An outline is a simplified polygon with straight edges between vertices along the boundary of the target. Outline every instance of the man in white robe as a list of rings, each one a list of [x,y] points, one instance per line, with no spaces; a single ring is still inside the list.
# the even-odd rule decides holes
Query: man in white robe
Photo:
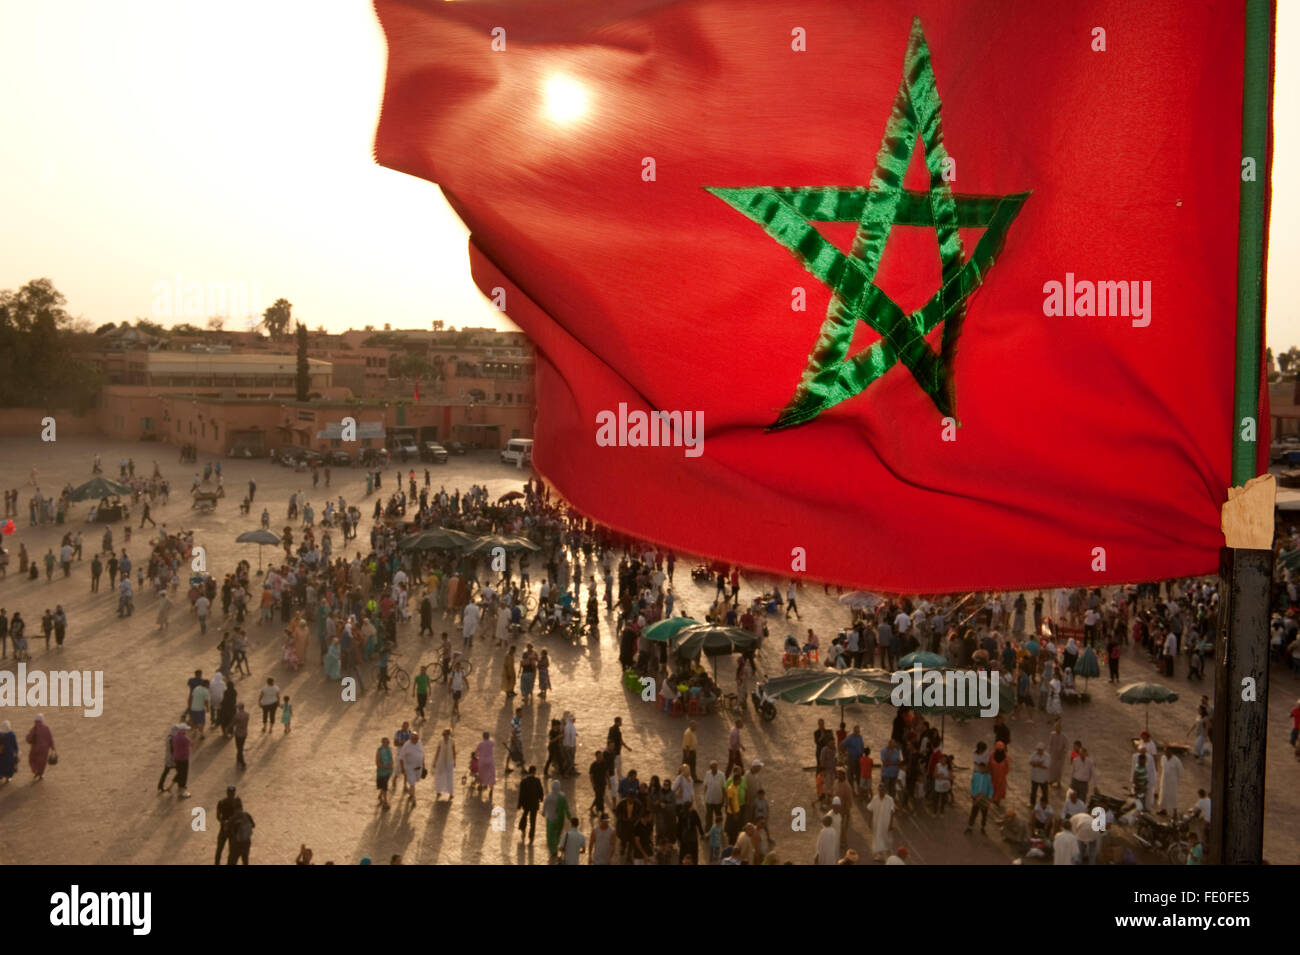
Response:
[[[839,857],[839,837],[834,827],[832,818],[829,814],[823,817],[823,827],[818,837],[815,861],[816,865],[837,865]]]
[[[399,763],[406,782],[410,804],[415,805],[415,787],[422,777],[425,763],[425,754],[419,739],[419,734],[413,732],[407,742],[403,744],[399,752]]]
[[[1182,773],[1182,765],[1180,760],[1168,746],[1161,763],[1159,808],[1161,813],[1167,814],[1172,817],[1177,817],[1178,789]]]
[[[889,835],[895,809],[895,802],[882,783],[876,796],[868,803],[867,810],[872,813],[873,853],[876,857],[886,856],[892,850]]]

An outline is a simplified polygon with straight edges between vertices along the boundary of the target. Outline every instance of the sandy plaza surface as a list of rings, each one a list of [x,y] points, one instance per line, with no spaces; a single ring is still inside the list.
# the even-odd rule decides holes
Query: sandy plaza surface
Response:
[[[137,594],[134,615],[119,620],[114,590],[89,591],[89,564],[105,526],[84,524],[88,504],[74,505],[66,524],[29,527],[26,506],[32,467],[44,494],[89,479],[93,453],[102,453],[106,477],[116,478],[119,457],[133,457],[137,474],[151,475],[155,461],[172,484],[171,502],[153,509],[159,527],[192,529],[218,582],[242,558],[257,566],[258,547],[234,542],[268,505],[274,531],[284,527],[288,495],[298,490],[317,507],[340,495],[363,512],[357,545],[365,552],[375,497],[366,498],[362,468],[333,468],[329,487],[312,488],[311,476],[260,460],[223,460],[226,497],[211,514],[193,511],[187,491],[199,464],[180,464],[173,446],[76,438],[45,444],[34,438],[0,444],[0,486],[21,493],[16,533],[3,539],[12,560],[0,588],[0,605],[27,618],[32,669],[103,671],[103,714],[87,718],[80,709],[44,709],[60,758],[39,783],[27,768],[25,738],[36,710],[0,707],[18,735],[21,752],[17,776],[0,788],[0,864],[211,864],[216,842],[215,805],[233,784],[256,823],[251,857],[254,864],[291,864],[303,843],[313,849],[316,863],[354,864],[367,855],[379,864],[400,853],[405,863],[545,863],[544,839],[522,847],[515,826],[519,773],[501,777],[512,707],[501,688],[502,653],[484,630],[474,644],[469,691],[453,724],[449,692],[435,681],[423,733],[431,772],[434,743],[442,728],[453,727],[458,753],[456,798],[435,802],[431,774],[413,811],[395,793],[391,811],[375,807],[374,755],[378,742],[416,714],[412,692],[376,692],[371,663],[363,671],[365,690],[354,703],[341,700],[338,683],[326,681],[314,637],[304,667],[293,673],[281,662],[282,624],[248,620],[252,674],[236,682],[251,715],[246,771],[235,768],[235,744],[210,731],[191,759],[189,801],[155,791],[167,732],[185,706],[188,679],[196,669],[214,672],[222,620],[218,600],[204,637],[181,589],[166,633],[158,632],[152,588]],[[551,651],[553,692],[523,708],[524,750],[529,763],[545,763],[547,723],[569,709],[577,716],[579,776],[562,784],[585,827],[592,793],[585,771],[615,716],[623,716],[624,768],[671,779],[681,762],[680,743],[685,723],[623,688],[612,616],[606,616],[598,635],[574,646],[553,638],[523,637]],[[815,807],[812,734],[819,716],[835,727],[839,709],[778,704],[777,719],[766,724],[741,711],[746,760],[762,759],[775,849],[782,861],[812,862],[819,813]],[[897,836],[914,864],[1007,863],[1013,852],[995,833],[964,835],[971,750],[977,740],[993,741],[987,721],[948,722],[945,751],[957,754],[956,806],[943,816],[900,814]],[[1298,862],[1296,760],[1285,742],[1300,681],[1276,667],[1272,673],[1265,857],[1281,864]],[[1127,785],[1130,739],[1143,727],[1144,709],[1121,705],[1104,677],[1092,681],[1092,702],[1065,708],[1064,733],[1085,742],[1096,759],[1102,791],[1118,794]],[[850,620],[835,588],[807,582],[800,593],[801,621],[769,616],[770,635],[758,657],[766,675],[781,673],[781,641],[812,626],[825,644]],[[413,464],[420,485],[427,466],[434,490],[485,484],[492,498],[521,487],[530,474],[499,463],[495,452],[476,452],[443,465]],[[1159,678],[1182,694],[1177,703],[1150,708],[1150,730],[1160,740],[1187,740],[1199,695],[1212,693],[1212,676],[1189,682],[1181,659],[1175,678]],[[67,579],[28,581],[17,574],[19,542],[37,559],[70,530],[84,533],[83,556]],[[1045,714],[1013,722],[1009,802],[1023,813],[1028,796],[1027,754],[1049,733]],[[470,750],[486,729],[497,739],[498,784],[492,801],[463,784]],[[293,702],[293,732],[259,733],[255,691],[269,675]],[[673,580],[679,609],[702,620],[715,587],[691,581],[691,560],[681,557]],[[418,615],[400,627],[397,662],[413,673],[436,658],[436,640],[418,637]],[[893,708],[854,706],[845,715],[877,754],[887,741]],[[727,719],[717,714],[699,719],[701,772],[710,759],[726,760]],[[66,646],[46,650],[38,628],[41,614],[60,603],[70,620]],[[1186,758],[1181,794],[1189,808],[1198,787],[1210,787],[1210,764]],[[1122,681],[1157,678],[1146,658],[1126,648],[1121,666]],[[140,529],[137,505],[127,550],[134,561],[145,562],[154,528]],[[860,803],[850,818],[850,844],[871,858]],[[242,518],[237,507],[251,477],[257,484],[253,513]],[[742,601],[770,586],[771,579],[742,578]],[[808,832],[791,831],[792,809],[807,809]],[[733,689],[734,666],[722,659],[719,672],[723,689]],[[435,631],[448,631],[459,649],[459,626],[435,617]],[[398,463],[385,468],[383,495],[393,492]],[[196,831],[198,807],[207,810],[207,831]],[[125,525],[111,524],[119,552]],[[261,557],[274,561],[278,549],[267,547]],[[15,669],[11,651],[0,669]]]

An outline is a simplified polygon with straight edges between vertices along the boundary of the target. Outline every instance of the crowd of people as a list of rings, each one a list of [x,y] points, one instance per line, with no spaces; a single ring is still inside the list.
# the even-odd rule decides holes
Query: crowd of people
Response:
[[[262,712],[262,733],[290,733],[294,706],[269,675],[242,699],[239,682],[250,677],[249,632],[281,631],[280,662],[289,673],[317,665],[323,681],[353,681],[358,692],[389,691],[396,671],[414,680],[414,718],[382,739],[374,755],[378,810],[387,811],[400,784],[401,806],[414,808],[423,780],[432,773],[434,800],[452,800],[465,791],[491,802],[502,779],[516,772],[519,838],[531,845],[540,813],[549,860],[559,863],[707,864],[848,863],[859,861],[850,841],[857,818],[876,861],[905,862],[895,820],[907,814],[942,816],[968,793],[967,834],[986,833],[990,811],[1003,836],[1026,852],[1047,843],[1071,860],[1096,861],[1099,841],[1073,846],[1057,839],[1098,799],[1099,770],[1083,741],[1063,735],[1063,708],[1087,701],[1085,684],[1103,660],[1110,684],[1131,667],[1171,674],[1180,656],[1195,679],[1211,643],[1219,596],[1213,582],[1193,580],[1121,588],[955,596],[866,597],[848,601],[848,623],[834,635],[788,633],[780,656],[786,665],[897,669],[908,653],[934,653],[945,666],[990,671],[1010,701],[961,767],[932,717],[899,707],[888,736],[870,746],[859,725],[819,723],[814,735],[809,793],[817,836],[814,857],[782,857],[769,822],[776,816],[763,763],[746,746],[745,721],[768,631],[800,616],[798,582],[772,581],[749,600],[742,599],[740,569],[713,564],[694,568],[695,581],[717,586],[705,619],[754,634],[753,647],[735,655],[734,694],[698,659],[680,659],[646,630],[681,611],[675,586],[678,556],[601,528],[552,498],[541,482],[528,481],[523,492],[493,501],[486,487],[434,490],[430,470],[392,475],[367,474],[367,490],[378,491],[366,535],[361,534],[361,508],[339,495],[317,508],[299,491],[289,496],[278,557],[262,572],[243,559],[227,572],[192,571],[194,534],[158,525],[143,562],[130,557],[130,524],[118,548],[109,529],[90,560],[90,590],[98,593],[104,570],[120,616],[132,615],[138,595],[154,597],[157,630],[167,632],[178,603],[196,619],[200,634],[217,633],[213,672],[188,678],[184,706],[165,732],[164,768],[157,790],[188,798],[189,758],[211,733],[235,742],[235,766],[244,768],[253,696]],[[622,675],[636,694],[650,681],[662,711],[688,717],[679,765],[633,768],[619,717],[583,758],[574,712],[550,720],[542,770],[525,754],[525,708],[557,692],[548,639],[598,641],[610,619]],[[1183,756],[1207,757],[1213,709],[1203,697],[1188,749],[1139,738],[1130,765],[1107,770],[1108,788],[1125,791],[1142,810],[1209,821],[1209,802],[1179,793]],[[457,727],[478,637],[501,662],[498,688],[513,716],[505,741],[486,729]],[[1287,574],[1272,632],[1274,650],[1285,660],[1297,642],[1296,588]],[[727,710],[728,745],[699,772],[698,720]],[[508,542],[497,550],[409,546],[430,528]],[[43,558],[47,581],[82,560],[82,532],[71,531]],[[138,480],[128,459],[121,470],[144,505],[163,503],[167,485],[161,474]],[[434,661],[402,670],[399,647],[418,621],[417,641],[430,641]],[[39,617],[46,644],[63,645],[68,618],[58,604]],[[0,635],[28,654],[27,621],[0,608]],[[0,780],[12,778],[19,758],[17,738],[7,727],[0,734]],[[425,735],[436,683],[447,694],[451,724]],[[28,737],[30,760],[55,755],[49,730],[39,719]],[[1007,783],[1018,773],[1029,783],[1028,807],[1010,807]],[[583,812],[565,781],[585,775],[592,797]],[[232,856],[247,859],[247,840],[226,833]],[[219,469],[209,464],[195,482],[222,481]],[[20,549],[20,574],[39,566]],[[258,489],[250,479],[246,501],[250,511]],[[1300,737],[1300,702],[1292,719]]]

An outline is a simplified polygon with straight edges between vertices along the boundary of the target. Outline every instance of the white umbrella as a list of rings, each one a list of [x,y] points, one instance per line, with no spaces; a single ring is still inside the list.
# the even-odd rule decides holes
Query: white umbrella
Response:
[[[873,609],[884,602],[884,598],[871,592],[862,590],[856,590],[839,597],[840,602],[854,609]]]

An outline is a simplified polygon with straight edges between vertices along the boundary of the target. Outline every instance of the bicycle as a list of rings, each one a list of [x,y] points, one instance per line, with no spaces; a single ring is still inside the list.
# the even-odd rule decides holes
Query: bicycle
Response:
[[[522,603],[525,610],[530,613],[535,612],[538,606],[538,598],[530,592],[522,599]]]
[[[411,684],[411,676],[399,663],[395,662],[398,654],[394,653],[389,655],[388,668],[388,681],[397,685],[400,690],[404,691],[408,690]],[[375,684],[378,685],[382,667],[376,663],[375,670]]]
[[[456,663],[459,663],[466,678],[473,672],[473,664],[469,659],[462,657],[454,659],[446,668],[445,674],[448,679]],[[441,675],[443,671],[443,665],[440,659],[428,665],[434,667]]]

